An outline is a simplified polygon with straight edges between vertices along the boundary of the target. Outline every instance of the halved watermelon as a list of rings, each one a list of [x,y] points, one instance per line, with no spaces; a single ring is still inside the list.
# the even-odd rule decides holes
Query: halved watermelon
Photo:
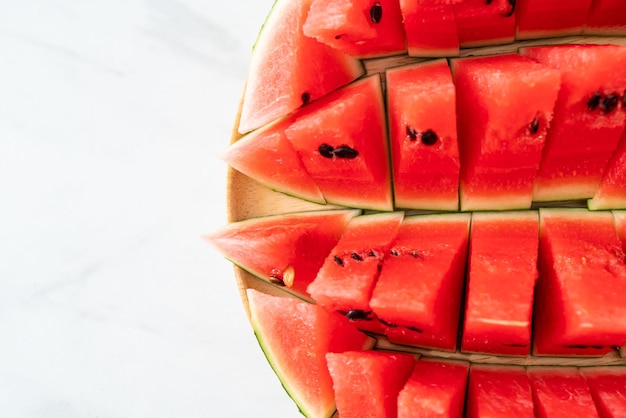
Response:
[[[526,39],[545,38],[559,36],[576,35],[582,33],[583,29],[592,0],[518,0],[516,10],[516,39]]]
[[[626,8],[623,0],[593,0],[587,16],[583,32],[585,34],[614,35],[626,35]]]
[[[589,209],[594,210],[607,209],[626,208],[626,130],[622,135],[617,148],[604,169],[602,179],[593,197],[587,203]]]
[[[626,368],[622,367],[586,367],[580,369],[587,381],[598,411],[602,418],[626,418]]]
[[[452,3],[448,0],[400,0],[400,6],[407,40],[408,54],[412,56],[425,57],[443,57],[459,55],[459,42]]]
[[[335,397],[325,355],[329,353],[370,349],[374,341],[359,331],[342,316],[335,313],[331,313],[316,305],[303,302],[293,298],[284,298],[272,296],[250,289],[247,292],[250,310],[250,320],[256,336],[268,360],[285,389],[304,415],[311,417],[331,417],[335,411]]]
[[[516,0],[451,0],[450,2],[453,6],[454,19],[456,23],[460,48],[481,46],[485,45],[509,43],[513,41],[515,37],[515,14]]]

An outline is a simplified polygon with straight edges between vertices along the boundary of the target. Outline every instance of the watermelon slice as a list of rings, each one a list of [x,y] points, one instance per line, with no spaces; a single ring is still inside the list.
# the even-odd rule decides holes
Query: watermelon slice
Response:
[[[545,67],[517,54],[506,54],[496,56],[453,59],[451,65],[457,96],[458,133],[461,163],[460,192],[461,210],[481,210],[528,209],[532,203],[533,184],[539,165],[548,126],[552,118],[553,107],[558,94],[560,77],[559,72]]]
[[[459,55],[459,42],[452,4],[449,0],[400,0],[400,4],[407,41],[408,52],[409,56],[426,57],[443,57]]]
[[[589,418],[599,418],[596,408],[586,381],[577,368],[571,367],[530,367],[527,372],[529,376],[535,402],[536,418],[570,418],[575,410],[575,416]]]
[[[520,0],[517,2],[516,15],[516,37],[518,40],[525,39],[531,39],[582,34],[588,11],[592,0],[552,0],[548,1],[544,0]]]
[[[361,212],[355,210],[338,210],[297,213],[256,218],[230,224],[206,236],[204,238],[228,259],[250,273],[267,281],[276,284],[301,296],[307,296],[306,289],[313,280],[331,249],[336,245],[351,219]]]
[[[364,58],[398,54],[406,51],[406,42],[401,13],[398,0],[312,0],[309,12],[302,28],[304,34],[347,54],[355,57]]]
[[[410,377],[398,396],[398,418],[417,418],[444,417],[459,418],[463,416],[466,387],[469,367],[468,363],[438,360],[422,358],[416,364]]]
[[[554,209],[540,209],[540,226],[539,277],[536,294],[534,330],[534,355],[572,355],[601,356],[626,343],[626,307],[623,296],[626,292],[626,273],[625,256],[614,225],[613,215],[609,212],[591,212],[581,209]]]
[[[491,366],[473,365],[470,369],[468,388],[466,413],[465,418],[482,418],[486,417],[493,418],[534,418],[532,393],[529,380],[524,367],[512,366]]]
[[[622,367],[587,367],[580,369],[587,381],[598,411],[602,418],[626,418],[626,368]]]
[[[462,351],[488,353],[506,355],[528,355],[530,351],[533,296],[534,288],[537,277],[537,262],[539,231],[538,215],[536,211],[518,212],[473,213],[470,238],[469,266],[462,346]]]
[[[370,349],[373,344],[373,340],[360,332],[341,315],[327,312],[322,307],[293,299],[272,296],[250,289],[246,291],[250,309],[250,320],[256,336],[268,360],[285,389],[304,415],[312,417],[330,417],[335,412],[335,403],[331,377],[328,371],[326,360],[327,353]]]
[[[457,339],[470,218],[469,214],[439,214],[435,215],[409,216],[405,218],[387,256],[383,262],[381,272],[369,303],[373,311],[385,326],[385,333],[390,341],[395,343],[451,350],[455,349]]]
[[[254,46],[244,98],[239,126],[239,133],[246,133],[292,112],[304,105],[350,82],[363,74],[363,67],[359,61],[304,35],[301,28],[313,0],[277,0],[266,20]]]
[[[515,14],[516,0],[449,0],[453,6],[454,17],[456,24],[460,48],[483,46],[493,44],[500,44],[513,42],[515,35]]]
[[[425,63],[391,69],[386,72],[386,86],[388,118],[392,154],[395,206],[403,208],[438,210],[458,210],[459,159],[456,128],[455,91],[449,68],[445,60],[436,60]]]
[[[397,417],[397,400],[398,394],[406,382],[411,373],[415,363],[415,358],[408,354],[377,351],[353,351],[355,352],[332,353],[327,354],[328,366],[332,380],[339,416],[343,418],[360,418],[364,417],[377,418],[392,418]]]
[[[604,35],[626,35],[626,9],[623,0],[593,0],[587,16],[584,28],[583,33],[587,34]]]
[[[607,209],[615,209],[626,208],[626,130],[622,136],[617,148],[604,170],[603,176],[599,186],[592,199],[589,199],[587,203],[588,208],[592,210]]]
[[[598,187],[605,167],[615,149],[622,134],[626,120],[625,112],[621,111],[621,98],[626,87],[626,48],[610,45],[558,45],[552,46],[521,48],[520,53],[544,64],[560,70],[562,75],[562,84],[555,107],[553,120],[548,131],[540,167],[534,187],[533,200],[538,201],[572,200],[591,198]]]

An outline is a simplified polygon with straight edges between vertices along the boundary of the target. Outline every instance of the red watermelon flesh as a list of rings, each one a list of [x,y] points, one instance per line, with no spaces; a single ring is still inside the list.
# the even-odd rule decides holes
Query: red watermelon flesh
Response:
[[[228,259],[250,273],[300,295],[307,296],[306,289],[313,280],[329,252],[339,240],[351,219],[360,213],[356,210],[336,210],[298,213],[255,218],[230,224],[206,236],[206,240],[213,245]]]
[[[452,4],[449,0],[400,0],[400,4],[407,41],[408,52],[409,56],[428,57],[459,56],[459,42]]]
[[[311,101],[315,100],[363,75],[363,67],[359,61],[330,47],[304,35],[301,28],[313,0],[277,0],[266,20],[255,44],[251,60],[239,126],[239,133],[246,133],[292,112]]]
[[[398,396],[398,418],[425,418],[438,417],[461,418],[463,414],[467,379],[469,367],[467,363],[421,358],[416,364],[410,377]]]
[[[534,355],[574,355],[601,356],[626,343],[626,305],[623,298],[626,293],[626,269],[624,253],[615,228],[613,216],[610,212],[591,212],[581,209],[540,209],[540,226],[539,277],[536,295],[534,329]]]
[[[457,95],[458,137],[461,163],[460,186],[461,210],[480,210],[529,209],[532,203],[533,183],[535,179],[558,91],[560,77],[559,72],[516,54],[507,54],[495,56],[455,59],[450,62]]]
[[[373,311],[386,326],[385,332],[390,342],[448,350],[454,350],[456,346],[470,219],[469,214],[439,214],[406,217],[383,263],[380,274],[369,303]]]
[[[601,418],[626,418],[626,368],[622,367],[587,367],[580,369],[587,381],[597,408]]]
[[[592,0],[518,0],[516,10],[516,39],[530,39],[572,35],[576,35],[582,33],[590,5]]]
[[[328,367],[332,378],[338,413],[341,418],[392,418],[397,417],[397,400],[398,394],[406,382],[412,371],[416,358],[408,354],[377,351],[357,351],[355,352],[333,353],[327,354]]]
[[[536,418],[569,418],[573,415],[588,418],[599,418],[596,408],[586,381],[577,368],[571,367],[529,367],[528,372],[535,402]]]
[[[524,212],[473,213],[470,236],[469,265],[462,345],[462,351],[498,354],[503,355],[528,355],[530,351],[533,299],[534,287],[537,277],[537,262],[539,231],[538,215],[536,211],[522,211]]]
[[[406,42],[401,13],[398,0],[312,0],[309,12],[302,28],[304,34],[351,56],[362,58],[368,58],[401,53],[406,51]]]
[[[622,243],[622,248],[626,253],[626,211],[622,210],[613,211],[614,220],[618,235],[618,236]]]
[[[449,0],[453,6],[454,19],[456,23],[459,42],[461,48],[472,47],[494,44],[501,44],[513,42],[515,34],[515,0]]]
[[[304,415],[314,417],[329,417],[335,412],[335,401],[331,378],[325,356],[330,353],[368,349],[372,347],[374,341],[359,331],[341,315],[327,312],[322,307],[293,299],[272,296],[250,289],[246,291],[250,309],[250,320],[256,336],[270,364],[286,390]]]
[[[588,200],[588,208],[592,210],[622,208],[626,208],[626,132],[624,132],[618,146],[604,170],[601,182],[592,199]]]
[[[534,418],[532,393],[529,380],[525,368],[514,366],[491,366],[473,365],[470,369],[467,398],[466,418],[527,418]]]
[[[622,35],[626,34],[626,6],[623,0],[593,0],[587,16],[583,32],[586,34],[611,35]]]
[[[384,99],[379,75],[374,75],[349,85],[309,105],[306,110],[297,114],[285,132],[287,137],[300,157],[304,166],[328,202],[346,206],[388,211],[393,207],[385,117]]]
[[[386,88],[389,130],[392,153],[395,206],[404,208],[453,211],[458,209],[459,160],[456,127],[455,90],[449,68],[445,60],[436,60],[427,63],[401,67],[386,71]]]
[[[626,48],[610,45],[559,45],[525,48],[519,50],[522,54],[561,71],[562,82],[551,125],[547,135],[541,163],[535,184],[533,197],[535,201],[550,201],[583,199],[592,197],[600,182],[604,168],[618,144],[626,119],[620,103],[626,87]]]

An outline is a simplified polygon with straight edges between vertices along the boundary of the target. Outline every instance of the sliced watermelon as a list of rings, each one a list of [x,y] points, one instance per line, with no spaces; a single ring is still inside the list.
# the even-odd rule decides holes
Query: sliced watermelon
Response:
[[[525,39],[531,39],[573,35],[581,34],[584,26],[589,8],[592,0],[518,0],[516,10],[516,37],[518,40]]]
[[[513,42],[515,35],[515,0],[449,0],[453,6],[454,19],[456,23],[459,42],[461,48],[482,46],[492,44],[500,44]]]
[[[406,42],[401,13],[398,0],[312,0],[310,10],[302,28],[304,34],[347,54],[355,57],[366,58],[403,53],[406,49]]]
[[[593,0],[587,16],[584,28],[583,33],[587,34],[604,35],[626,35],[626,8],[623,0]]]
[[[398,396],[398,418],[417,418],[440,417],[461,418],[463,414],[467,379],[469,367],[468,363],[421,358],[416,364],[410,377]]]
[[[529,376],[535,402],[536,418],[570,418],[575,410],[575,416],[589,418],[599,418],[598,414],[587,383],[577,368],[571,367],[530,367],[527,372]]]
[[[588,208],[592,210],[607,209],[615,209],[626,208],[626,130],[621,138],[617,148],[608,163],[604,170],[601,182],[592,199],[589,199],[587,203]]]
[[[626,48],[612,45],[557,45],[525,48],[519,50],[522,54],[561,71],[563,81],[555,107],[553,120],[548,131],[540,167],[535,184],[533,197],[535,201],[551,201],[592,198],[600,182],[605,166],[617,146],[626,122],[625,112],[620,110],[623,93],[626,89]]]
[[[581,209],[540,209],[540,226],[539,277],[536,295],[534,326],[534,355],[572,355],[601,356],[626,343],[626,307],[623,296],[626,292],[626,273],[625,256],[614,225],[613,215],[609,212],[591,212]]]
[[[341,315],[327,312],[322,307],[293,299],[272,296],[250,289],[246,291],[250,309],[250,320],[256,336],[270,364],[286,390],[304,415],[312,417],[331,417],[336,410],[331,377],[328,370],[325,356],[329,353],[370,349],[374,341],[359,331]]]
[[[354,351],[356,352],[332,353],[327,354],[328,366],[332,380],[339,416],[343,418],[392,418],[397,417],[397,400],[398,394],[406,382],[412,371],[416,358],[408,354],[377,351]]]
[[[587,381],[598,411],[602,418],[626,418],[626,367],[586,367],[580,369]]]
[[[486,417],[493,418],[534,418],[532,392],[525,368],[514,366],[491,366],[473,365],[470,369],[468,388],[466,413],[465,418],[482,418]]]
[[[385,326],[385,332],[390,342],[449,350],[455,350],[457,337],[469,230],[470,215],[466,214],[437,214],[406,217],[383,263],[381,271],[370,301],[371,308]]]
[[[388,118],[392,154],[395,206],[403,208],[438,210],[458,210],[459,159],[456,127],[455,90],[449,68],[445,60],[436,60],[421,64],[400,67],[386,71],[386,86]]]
[[[300,157],[305,167],[328,202],[346,206],[386,211],[392,210],[393,204],[387,135],[386,130],[384,101],[380,78],[377,74],[358,81],[339,90],[310,105],[306,109],[295,116],[285,132],[287,137]],[[273,170],[273,166],[266,169]]]
[[[460,194],[460,205],[462,210],[481,210],[528,209],[532,203],[533,184],[541,158],[543,147],[559,88],[560,73],[514,53],[495,56],[455,59],[450,62],[457,94],[458,135],[461,163]]]
[[[205,239],[216,247],[226,258],[252,274],[300,295],[307,296],[306,289],[313,280],[328,254],[339,240],[350,220],[358,214],[358,210],[338,210],[298,213],[255,218],[230,224],[206,236]]]
[[[513,212],[473,213],[472,218],[466,303],[461,351],[509,355],[526,355],[530,354],[533,298],[534,288],[537,277],[537,263],[539,232],[538,215],[536,211]]]
[[[400,4],[407,41],[408,52],[409,56],[426,57],[443,57],[459,55],[459,41],[453,9],[450,0],[400,0]]]
[[[364,71],[361,63],[355,59],[304,35],[301,28],[313,0],[277,0],[266,20],[254,46],[244,98],[239,126],[239,133],[246,133],[279,118],[359,77]]]

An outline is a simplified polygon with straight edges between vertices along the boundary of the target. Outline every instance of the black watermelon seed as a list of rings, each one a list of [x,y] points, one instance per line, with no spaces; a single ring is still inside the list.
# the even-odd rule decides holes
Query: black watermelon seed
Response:
[[[419,333],[423,333],[424,332],[423,330],[416,327],[410,326],[405,327],[409,330]]]
[[[429,146],[433,145],[437,142],[438,138],[437,134],[433,131],[429,129],[428,130],[422,133],[421,138],[422,143]]]
[[[377,23],[376,24],[380,22],[382,18],[383,12],[381,4],[377,1],[370,9],[370,17],[373,23]]]
[[[409,139],[413,141],[417,139],[417,131],[412,126],[408,125],[406,127],[406,135],[407,135]]]
[[[531,135],[532,134],[533,135],[537,133],[539,129],[539,118],[537,117],[535,117],[531,123],[529,125],[528,129]]]
[[[625,90],[623,95],[622,98],[622,108],[626,108],[626,90]]]
[[[418,252],[414,251],[413,252],[412,250],[411,255],[414,258],[418,258],[420,256]]]
[[[346,315],[348,319],[353,321],[360,320],[371,320],[371,318],[369,318],[371,311],[366,311],[357,309],[353,309],[349,311],[348,311]]]
[[[360,255],[356,253],[352,253],[351,256],[354,260],[359,261],[363,261],[363,259]]]
[[[492,0],[485,0],[485,4],[488,5],[492,4]]]
[[[339,158],[348,159],[353,159],[357,157],[359,153],[358,152],[358,151],[346,145],[341,145],[334,149],[334,155]]]
[[[391,328],[395,328],[398,327],[398,324],[391,323],[384,320],[380,318],[378,318],[378,321],[384,325]]]
[[[333,38],[336,40],[342,39],[340,38],[344,35],[337,35]]]
[[[393,249],[390,252],[391,255],[394,256],[398,256],[399,254],[397,250]]]
[[[340,266],[344,266],[343,260],[338,256],[335,255],[333,258],[334,261]]]
[[[283,287],[285,286],[285,284],[283,280],[281,278],[272,276],[271,278],[270,276],[270,283]]]
[[[513,15],[515,11],[516,4],[516,0],[508,0],[508,2],[511,7],[511,9],[506,13],[501,16],[505,17],[509,17]]]
[[[374,250],[370,250],[369,254],[367,254],[371,257],[376,257],[377,254],[376,253]]]
[[[601,94],[599,92],[595,92],[588,101],[587,104],[588,109],[591,111],[595,110],[599,105],[600,103],[601,98]]]
[[[305,104],[306,106],[310,101],[310,95],[308,92],[304,92],[303,94],[302,92],[301,99],[304,107]]]
[[[618,106],[619,102],[619,96],[615,93],[611,93],[610,95],[606,97],[601,101],[599,105],[602,112],[606,114],[610,113]]]
[[[334,153],[334,149],[331,145],[324,143],[318,147],[319,154],[326,158],[333,158]]]

